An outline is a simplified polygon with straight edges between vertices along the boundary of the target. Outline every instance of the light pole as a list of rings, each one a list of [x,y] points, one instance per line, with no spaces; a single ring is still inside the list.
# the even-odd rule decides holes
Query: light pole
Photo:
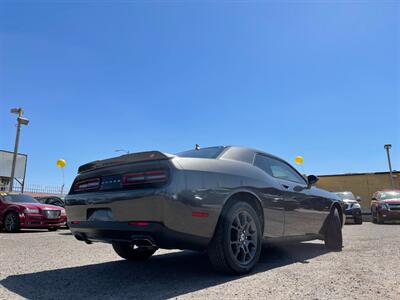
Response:
[[[394,185],[392,171],[390,156],[390,150],[392,146],[391,144],[385,144],[384,147],[386,149],[388,162],[390,175],[391,185],[392,189],[394,189]]]
[[[22,117],[22,116],[24,112],[23,108],[12,108],[10,112],[16,114],[18,114],[17,121],[17,127],[15,143],[13,157],[11,173],[9,191],[11,192],[13,189],[13,185],[15,174],[16,161],[17,159],[19,142],[20,130],[21,125],[28,125],[29,121],[28,119]]]
[[[113,151],[118,152],[125,152],[125,154],[130,154],[130,151],[129,150],[121,149],[117,149]]]

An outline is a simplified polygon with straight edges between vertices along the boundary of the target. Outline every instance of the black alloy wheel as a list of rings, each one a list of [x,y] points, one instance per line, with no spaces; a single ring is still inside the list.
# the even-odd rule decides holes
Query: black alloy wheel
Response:
[[[20,227],[20,224],[19,217],[15,212],[11,212],[6,214],[4,221],[4,228],[6,232],[15,232],[19,231]]]
[[[257,250],[257,230],[255,222],[251,215],[247,211],[243,210],[238,212],[234,218],[231,225],[230,246],[231,255],[235,258],[237,263],[242,264],[246,264],[253,260],[256,254]]]
[[[218,271],[223,273],[238,274],[244,274],[250,272],[254,267],[258,261],[261,253],[262,235],[261,224],[260,219],[255,210],[251,205],[245,202],[237,202],[223,212],[218,223],[212,240],[208,248],[208,253],[209,259],[213,267]]]

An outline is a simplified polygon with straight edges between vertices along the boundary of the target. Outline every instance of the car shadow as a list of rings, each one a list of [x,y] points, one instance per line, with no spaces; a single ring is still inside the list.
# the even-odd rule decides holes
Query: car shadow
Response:
[[[27,274],[9,276],[0,282],[7,289],[25,298],[34,299],[85,298],[95,299],[104,298],[164,299],[178,296],[235,280],[241,277],[218,274],[213,271],[205,253],[183,251],[156,255],[146,262],[131,262],[123,260],[83,266],[52,270]],[[263,272],[267,272],[272,269],[295,263],[306,263],[313,258],[327,253],[323,244],[319,243],[288,243],[282,244],[267,245],[263,247],[263,251],[259,262],[252,274]]]
[[[57,234],[62,235],[72,235],[72,232],[68,231],[69,232],[65,231],[64,232],[60,232]]]

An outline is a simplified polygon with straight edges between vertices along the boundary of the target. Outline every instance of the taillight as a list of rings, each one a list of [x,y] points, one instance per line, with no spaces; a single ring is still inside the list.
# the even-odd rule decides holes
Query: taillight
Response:
[[[154,171],[150,171],[133,173],[126,174],[122,176],[122,185],[125,186],[135,185],[150,184],[155,184],[162,183],[166,182],[168,178],[168,174],[167,171],[163,170],[152,170]]]
[[[100,184],[100,179],[98,178],[91,178],[93,179],[88,179],[79,181],[74,184],[74,192],[89,191],[97,190],[99,188]]]
[[[149,225],[150,223],[146,221],[132,221],[127,223],[129,224],[127,225],[135,226],[139,226],[144,227]]]

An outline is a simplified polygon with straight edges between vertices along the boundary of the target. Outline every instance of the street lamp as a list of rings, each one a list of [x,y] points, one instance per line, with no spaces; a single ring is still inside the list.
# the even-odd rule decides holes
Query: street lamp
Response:
[[[385,150],[386,148],[388,162],[390,175],[391,185],[392,189],[394,189],[394,185],[392,171],[390,156],[390,152],[389,152],[392,146],[391,144],[385,144],[384,147]]]
[[[113,151],[118,152],[125,152],[125,154],[130,154],[130,151],[129,150],[121,149],[117,149]]]
[[[23,108],[11,108],[10,112],[18,115],[17,120],[17,127],[15,143],[13,157],[11,173],[9,191],[11,192],[13,188],[13,184],[15,175],[16,160],[17,160],[19,141],[20,131],[21,125],[28,125],[29,121],[28,119],[22,117],[22,116],[24,112]]]

